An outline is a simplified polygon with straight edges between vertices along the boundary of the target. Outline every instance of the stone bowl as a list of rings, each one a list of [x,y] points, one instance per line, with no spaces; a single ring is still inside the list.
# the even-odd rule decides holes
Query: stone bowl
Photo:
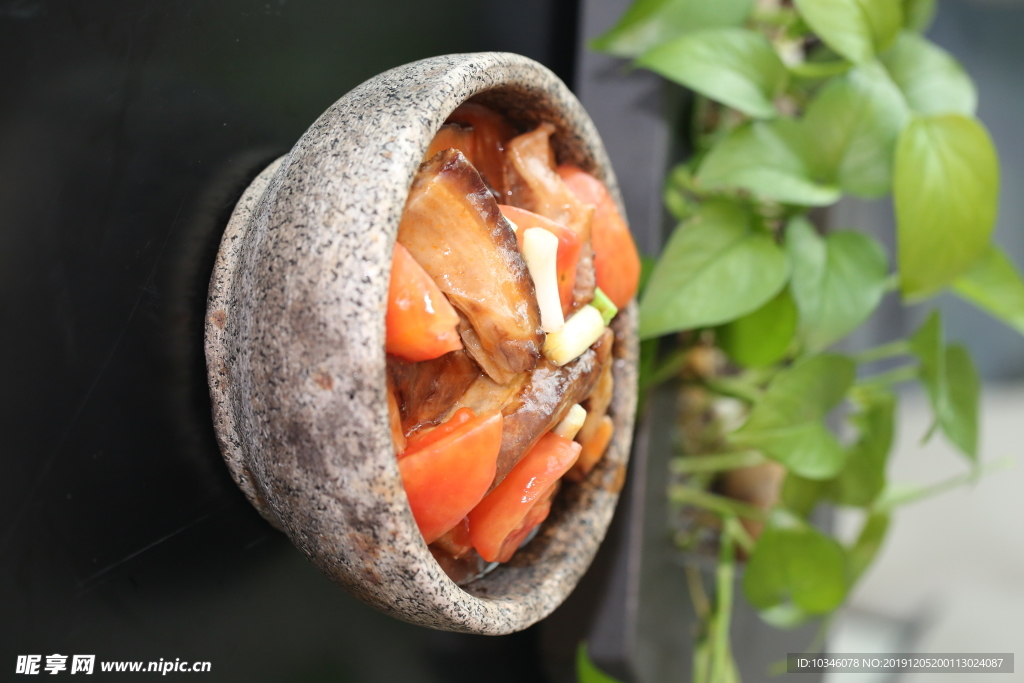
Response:
[[[597,131],[578,100],[552,72],[532,60],[507,52],[446,55],[401,66],[372,78],[339,99],[303,134],[291,151],[261,173],[238,202],[221,243],[210,287],[206,324],[206,354],[215,425],[221,449],[233,477],[255,507],[334,582],[372,606],[408,622],[451,631],[498,635],[521,630],[545,617],[566,598],[586,570],[604,536],[625,478],[636,401],[637,353],[635,302],[616,318],[615,394],[610,409],[616,432],[604,460],[582,484],[565,486],[541,532],[508,563],[460,589],[430,555],[407,504],[390,436],[385,383],[385,314],[393,244],[412,179],[434,134],[457,106],[470,99],[491,106],[525,129],[545,120],[557,126],[553,141],[560,162],[572,162],[602,178],[622,208],[617,183]]]

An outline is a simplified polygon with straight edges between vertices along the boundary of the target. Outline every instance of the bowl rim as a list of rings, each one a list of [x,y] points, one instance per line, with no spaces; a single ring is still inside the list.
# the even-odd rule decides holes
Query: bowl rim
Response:
[[[417,168],[434,134],[457,106],[470,99],[493,106],[522,126],[548,119],[557,127],[552,141],[560,162],[570,161],[601,177],[623,210],[615,176],[595,126],[571,91],[549,69],[521,55],[489,52],[439,56],[400,66],[373,77],[343,96],[312,124],[290,151],[259,174],[236,205],[221,242],[209,290],[205,345],[215,428],[225,463],[251,503],[331,579],[369,604],[406,621],[445,630],[497,635],[519,631],[548,615],[568,596],[590,563],[608,528],[628,462],[636,400],[636,303],[629,304],[616,319],[615,389],[611,409],[616,433],[604,459],[582,485],[567,487],[540,533],[508,563],[462,589],[446,576],[427,549],[408,507],[394,456],[384,396],[384,315],[391,253],[405,200]]]

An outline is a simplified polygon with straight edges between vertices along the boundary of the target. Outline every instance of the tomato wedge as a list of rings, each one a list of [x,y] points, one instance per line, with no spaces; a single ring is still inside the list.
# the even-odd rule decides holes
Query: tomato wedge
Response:
[[[410,444],[397,462],[412,512],[427,543],[431,543],[458,524],[483,498],[495,476],[497,457],[500,449],[503,420],[500,410],[493,410],[463,422],[433,441]]]
[[[508,205],[498,205],[504,217],[517,226],[517,240],[521,250],[526,229],[540,227],[554,234],[559,240],[556,261],[556,266],[560,300],[564,314],[568,314],[572,306],[577,269],[581,248],[580,240],[575,231],[556,222],[532,212]]]
[[[417,431],[408,438],[406,450],[411,453],[421,449],[441,439],[476,417],[475,412],[469,408],[460,408],[444,423],[434,428]]]
[[[470,537],[479,554],[487,561],[499,561],[506,539],[519,528],[534,504],[576,461],[581,450],[581,445],[550,432],[543,436],[502,481],[469,513]]]
[[[591,438],[582,444],[582,449],[579,459],[567,476],[574,481],[580,482],[584,479],[602,458],[609,444],[614,431],[614,425],[611,417],[605,414]]]
[[[502,544],[497,562],[508,562],[532,531],[547,518],[550,512],[553,499],[559,488],[559,481],[547,488],[547,490],[533,504],[519,526],[508,535]]]
[[[605,185],[595,177],[572,165],[560,165],[557,170],[563,181],[580,201],[594,205],[596,209],[593,218],[591,236],[597,285],[619,309],[624,308],[635,295],[637,291],[641,269],[639,253],[628,227],[622,217]]]
[[[412,362],[434,359],[451,351],[461,349],[462,345],[457,329],[459,318],[454,309],[426,271],[419,265],[405,247],[396,242],[393,257],[386,320],[386,352]]]

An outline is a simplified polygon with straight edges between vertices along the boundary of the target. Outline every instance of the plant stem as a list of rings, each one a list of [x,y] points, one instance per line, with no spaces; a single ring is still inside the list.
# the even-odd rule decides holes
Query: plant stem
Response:
[[[697,618],[701,620],[707,619],[711,613],[711,607],[701,576],[699,567],[691,564],[685,564],[685,570],[688,588]]]
[[[862,386],[867,385],[876,385],[880,384],[890,386],[900,383],[917,379],[920,374],[920,368],[916,365],[907,365],[885,372],[872,376],[867,377],[859,381],[858,385]]]
[[[647,384],[648,388],[657,386],[675,377],[683,369],[686,359],[686,355],[684,350],[676,350],[671,354],[660,364],[653,369]]]
[[[903,355],[908,355],[912,353],[911,346],[909,340],[903,339],[867,349],[851,355],[852,359],[859,364],[864,364]]]
[[[734,529],[739,524],[735,516],[727,516],[720,540],[719,560],[716,570],[716,598],[714,628],[712,636],[712,663],[710,680],[715,683],[727,680],[727,674],[730,664],[730,625],[733,600],[733,586],[735,574],[735,558]]]
[[[669,488],[669,497],[672,502],[692,505],[703,508],[724,516],[738,516],[756,520],[766,520],[767,514],[758,507],[729,498],[691,487],[677,485]]]
[[[1005,457],[976,467],[970,471],[930,485],[910,488],[900,491],[894,491],[884,496],[870,509],[874,512],[887,513],[899,506],[920,501],[949,491],[964,485],[977,481],[981,476],[992,473],[1009,469],[1014,465],[1014,459],[1010,457]]]
[[[715,472],[757,465],[765,461],[765,457],[757,451],[741,451],[734,452],[710,454],[690,455],[674,458],[670,464],[671,470],[677,474],[684,474],[700,472]]]

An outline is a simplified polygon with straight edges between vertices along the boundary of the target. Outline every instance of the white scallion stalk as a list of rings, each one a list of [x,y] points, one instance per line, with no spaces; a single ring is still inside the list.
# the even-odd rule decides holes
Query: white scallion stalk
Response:
[[[570,440],[574,439],[586,420],[587,412],[580,404],[574,404],[566,416],[552,431],[557,435]]]
[[[559,295],[557,273],[557,251],[559,240],[554,234],[541,228],[529,228],[524,232],[522,252],[535,287],[536,294],[541,316],[541,326],[545,333],[552,334],[562,329],[565,323]]]
[[[547,335],[543,349],[544,355],[558,366],[562,366],[580,356],[595,342],[600,338],[605,329],[604,321],[600,312],[594,306],[586,305],[569,318],[558,332]]]
[[[517,224],[509,219],[507,217],[506,220],[510,225],[514,233],[517,233],[519,228]]]

